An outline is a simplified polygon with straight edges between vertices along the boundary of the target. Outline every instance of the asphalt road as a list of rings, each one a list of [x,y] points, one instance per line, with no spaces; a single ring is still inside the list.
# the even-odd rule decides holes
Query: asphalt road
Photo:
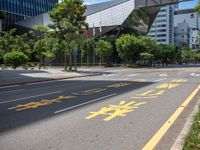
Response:
[[[139,150],[143,148],[157,132],[168,119],[181,105],[196,88],[200,82],[200,70],[198,68],[155,70],[147,69],[143,70],[122,69],[114,70],[100,76],[80,78],[67,80],[54,81],[50,82],[0,88],[0,150],[31,150],[39,149],[44,150],[48,149],[71,150],[132,150],[130,149]],[[165,146],[160,148],[167,149]]]

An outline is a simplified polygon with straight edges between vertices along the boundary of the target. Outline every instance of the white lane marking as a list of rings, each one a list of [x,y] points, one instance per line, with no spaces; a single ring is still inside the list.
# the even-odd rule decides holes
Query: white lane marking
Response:
[[[158,76],[163,77],[167,77],[167,74],[161,74]]]
[[[26,89],[21,89],[17,90],[12,90],[8,91],[0,92],[0,94],[4,94],[9,93],[20,91],[24,91]]]
[[[128,76],[131,77],[132,77],[140,75],[141,73],[137,74],[132,74]]]
[[[53,81],[45,81],[33,83],[28,83],[25,85],[35,85],[47,83],[56,82],[56,80],[51,80]]]
[[[111,74],[107,75],[104,75],[104,77],[111,77],[117,75],[115,74]]]
[[[161,78],[163,79],[158,79],[152,82],[157,82],[162,81],[168,79],[166,78]]]
[[[193,73],[189,75],[196,77],[200,77],[200,74],[194,73]]]
[[[63,92],[64,91],[58,91],[54,92],[48,93],[32,96],[23,98],[11,100],[2,102],[0,102],[0,106],[2,104],[10,103],[13,102],[20,101],[33,98],[40,97],[44,96],[51,95]]]
[[[67,108],[60,110],[54,112],[54,114],[56,114],[70,110],[78,107],[83,106],[87,104],[89,104],[103,99],[111,97],[115,95],[117,95],[117,93],[115,93],[99,98],[93,100],[80,104]]]
[[[109,74],[111,75],[107,75],[107,77],[115,76],[117,74]]]
[[[0,89],[8,88],[13,87],[17,87],[21,85],[12,85],[10,86],[4,86],[0,87]]]

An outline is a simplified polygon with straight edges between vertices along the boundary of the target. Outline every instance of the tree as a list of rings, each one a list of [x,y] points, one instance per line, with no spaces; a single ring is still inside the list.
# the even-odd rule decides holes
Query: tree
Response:
[[[94,52],[94,50],[95,40],[91,38],[92,39],[87,39],[83,41],[82,48],[82,55],[87,57],[87,64],[89,67],[89,61],[90,57]]]
[[[45,65],[44,59],[45,57],[50,58],[56,57],[55,56],[55,51],[54,44],[57,44],[54,42],[57,42],[56,39],[48,38],[44,39],[42,39],[35,42],[34,46],[34,50],[36,55],[40,60],[39,70],[44,62]]]
[[[49,25],[49,29],[50,27],[53,31],[52,32],[54,35],[56,37],[62,41],[65,40],[67,44],[67,48],[64,50],[65,70],[67,69],[67,50],[70,51],[70,43],[77,38],[79,38],[74,34],[77,32],[81,32],[81,31],[83,27],[87,27],[87,25],[85,22],[86,16],[85,18],[84,14],[86,10],[86,5],[84,5],[82,0],[64,0],[60,3],[59,3],[57,7],[53,9],[50,13],[51,21],[52,19],[53,24]]]
[[[196,11],[199,12],[200,12],[200,0],[195,8]]]
[[[2,60],[5,53],[10,52],[13,50],[20,51],[24,52],[24,53],[30,57],[32,52],[31,49],[30,45],[30,41],[27,34],[26,33],[21,35],[15,35],[15,31],[17,30],[13,29],[7,32],[4,32],[4,31],[0,33],[0,60]]]
[[[123,35],[118,39],[116,41],[116,47],[120,57],[125,60],[125,63],[132,63],[133,59],[135,62],[139,57],[139,53],[141,53],[142,52],[141,47],[142,47],[142,43],[141,40],[139,40],[136,36],[128,35]]]
[[[13,41],[15,41],[14,32],[15,34],[15,29],[13,29],[7,32],[4,31],[0,33],[0,59],[3,59],[4,54],[13,50],[12,48],[12,44],[16,42]]]
[[[153,56],[152,54],[146,52],[144,53],[140,53],[140,58],[146,62],[147,60],[148,65]],[[146,63],[145,62],[145,64],[146,64]]]
[[[152,37],[148,36],[140,36],[139,38],[141,41],[141,46],[144,52],[150,53],[154,50],[156,46],[156,42],[155,41]]]
[[[113,50],[112,44],[109,42],[103,40],[99,40],[96,44],[96,48],[95,49],[97,56],[101,57],[100,58],[100,66],[102,62],[102,58],[103,60],[105,57],[107,64],[109,59],[109,58],[112,54]]]
[[[25,52],[23,53],[30,57],[32,52],[30,45],[30,41],[28,36],[25,32],[25,34],[19,35],[15,35],[14,38],[13,43],[11,45],[11,49],[14,50],[20,51]]]
[[[4,58],[4,62],[6,65],[10,65],[15,69],[19,66],[27,63],[29,59],[27,55],[26,55],[22,52],[16,51],[12,51],[7,53],[6,53],[3,58]]]
[[[155,51],[154,49],[153,54],[156,60],[163,63],[164,66],[164,64],[168,65],[169,61],[173,61],[177,58],[176,53],[175,49],[176,50],[175,46],[171,45],[163,44],[159,44],[158,46],[157,44]]]

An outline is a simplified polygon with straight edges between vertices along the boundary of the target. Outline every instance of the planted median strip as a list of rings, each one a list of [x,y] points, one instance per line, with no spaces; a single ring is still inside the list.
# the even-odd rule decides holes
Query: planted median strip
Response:
[[[192,126],[191,129],[186,137],[185,142],[183,149],[184,150],[199,150],[200,148],[200,107],[199,105],[199,109],[195,117],[194,116],[194,121]]]

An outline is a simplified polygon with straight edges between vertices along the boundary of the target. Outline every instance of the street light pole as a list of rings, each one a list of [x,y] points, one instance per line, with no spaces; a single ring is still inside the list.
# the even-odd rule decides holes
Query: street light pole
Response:
[[[78,47],[77,43],[78,45],[77,37],[78,39],[77,34],[78,36],[78,31],[76,31],[76,43],[74,49],[74,55],[75,67],[75,71],[77,71],[77,57]]]

